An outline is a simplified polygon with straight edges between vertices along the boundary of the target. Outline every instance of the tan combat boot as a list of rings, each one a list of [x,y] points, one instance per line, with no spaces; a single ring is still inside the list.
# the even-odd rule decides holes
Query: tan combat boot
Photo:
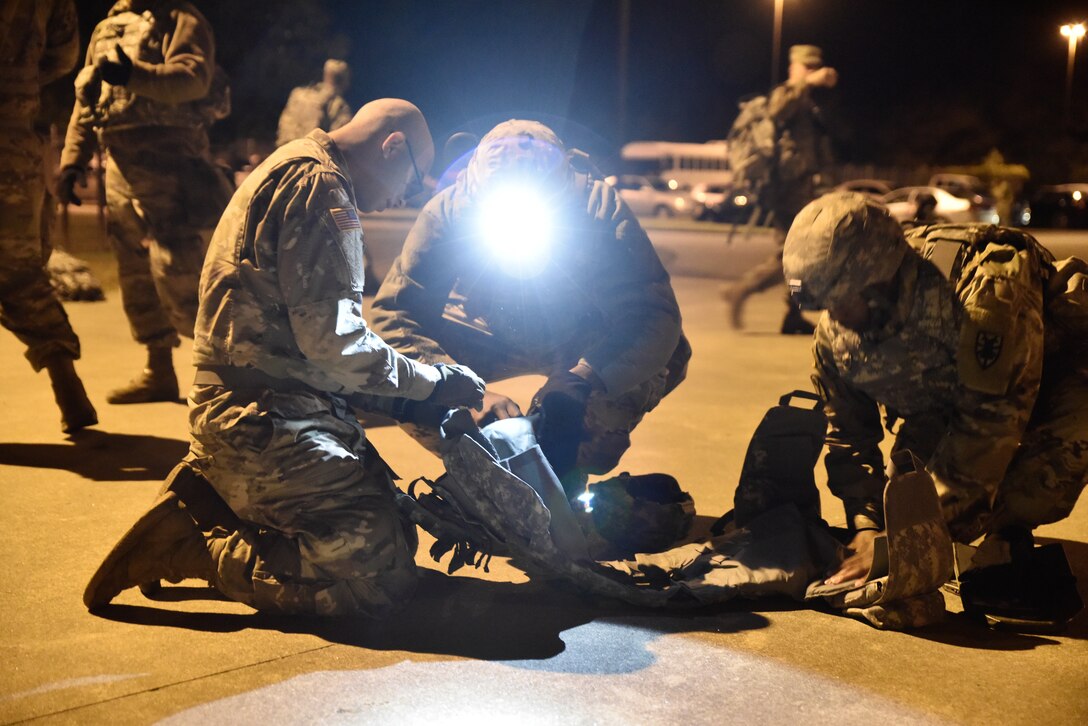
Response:
[[[93,610],[104,606],[123,590],[162,579],[175,582],[190,578],[202,578],[210,583],[215,580],[216,570],[204,536],[175,493],[168,491],[160,496],[146,513],[140,517],[116,544],[93,575],[84,592],[83,601],[88,609]]]
[[[140,374],[126,385],[110,392],[107,397],[107,401],[112,404],[132,404],[164,401],[169,402],[177,401],[179,397],[178,384],[172,361],[172,346],[148,346],[148,364]]]
[[[738,282],[722,284],[719,288],[719,295],[726,302],[729,307],[729,318],[732,329],[737,330],[744,329],[743,316],[744,307],[749,293]]]
[[[46,362],[45,367],[49,375],[56,402],[62,414],[62,430],[66,433],[72,433],[81,429],[98,423],[97,413],[87,396],[85,388],[74,367],[73,359],[68,356],[57,356]]]

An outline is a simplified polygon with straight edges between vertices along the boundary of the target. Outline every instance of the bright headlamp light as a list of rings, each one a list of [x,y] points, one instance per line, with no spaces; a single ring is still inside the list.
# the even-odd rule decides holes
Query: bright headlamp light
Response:
[[[481,201],[478,218],[480,239],[493,260],[509,273],[522,277],[530,277],[540,272],[550,256],[553,243],[554,223],[554,209],[540,188],[527,183],[509,182],[490,190]]]

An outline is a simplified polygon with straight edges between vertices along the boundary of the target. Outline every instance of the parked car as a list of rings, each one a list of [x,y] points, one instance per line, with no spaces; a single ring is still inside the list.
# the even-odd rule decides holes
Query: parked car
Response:
[[[605,181],[614,187],[625,202],[637,216],[649,216],[662,217],[685,216],[692,214],[693,202],[689,192],[681,188],[672,189],[665,180],[638,175],[607,176]]]
[[[1070,183],[1041,187],[1030,200],[1030,225],[1034,227],[1073,228],[1088,228],[1088,183]]]
[[[720,191],[707,192],[702,202],[696,202],[693,218],[698,220],[737,224],[745,224],[752,221],[758,225],[765,218],[768,211],[760,209],[756,199],[744,193],[736,192],[730,188],[725,188]],[[753,214],[759,215],[753,220]]]
[[[858,192],[874,198],[882,197],[893,190],[893,185],[888,180],[874,179],[856,179],[843,182],[838,185],[833,190],[840,191]]]
[[[887,207],[894,218],[901,222],[906,222],[915,218],[918,211],[919,203],[925,199],[925,195],[931,195],[936,202],[933,215],[935,221],[962,223],[978,222],[990,224],[998,224],[998,215],[992,204],[981,203],[956,196],[941,188],[933,186],[916,186],[897,189],[883,196],[880,201]]]

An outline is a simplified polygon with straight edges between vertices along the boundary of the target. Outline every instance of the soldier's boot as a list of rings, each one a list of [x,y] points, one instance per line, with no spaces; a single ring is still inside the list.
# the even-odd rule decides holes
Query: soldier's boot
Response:
[[[87,395],[83,384],[75,370],[73,358],[67,356],[57,356],[46,362],[45,367],[49,375],[55,399],[62,416],[61,421],[63,433],[72,433],[81,429],[98,423],[97,413]]]
[[[107,401],[112,404],[131,404],[166,401],[171,402],[178,400],[179,394],[177,378],[173,367],[171,346],[148,346],[148,363],[140,374],[126,385],[110,392],[107,397]]]
[[[750,292],[738,283],[720,285],[719,292],[720,296],[729,305],[729,318],[731,326],[734,330],[740,330],[744,328],[743,319],[744,307]]]
[[[783,320],[780,331],[781,334],[792,335],[812,335],[816,328],[804,317],[799,309],[795,306],[791,305]]]
[[[83,594],[84,605],[91,610],[105,606],[123,590],[162,579],[175,582],[191,578],[202,578],[210,583],[215,581],[216,569],[204,536],[175,492],[167,491],[156,500],[150,509],[141,516],[114,546],[93,575]]]

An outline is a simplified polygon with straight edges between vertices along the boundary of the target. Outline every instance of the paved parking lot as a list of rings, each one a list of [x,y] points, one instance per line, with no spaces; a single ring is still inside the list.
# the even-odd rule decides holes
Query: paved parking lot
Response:
[[[0,591],[0,722],[111,723],[431,723],[897,723],[1088,723],[1087,618],[1083,615],[1061,636],[994,633],[962,619],[951,597],[947,623],[910,633],[886,633],[849,619],[778,601],[750,602],[687,613],[650,612],[583,597],[560,585],[528,580],[521,571],[496,558],[489,573],[462,570],[450,578],[426,554],[430,542],[422,541],[418,562],[428,570],[414,602],[382,624],[354,620],[310,621],[264,616],[196,587],[170,588],[156,602],[128,590],[102,615],[88,615],[79,598],[87,579],[116,538],[151,501],[162,477],[186,450],[186,409],[180,402],[121,407],[104,404],[105,391],[125,382],[142,363],[142,352],[129,336],[115,289],[104,303],[75,303],[68,308],[86,349],[79,368],[100,411],[101,425],[71,440],[60,434],[46,378],[31,373],[13,336],[0,333],[0,498],[0,544],[7,556]],[[781,312],[780,289],[753,300],[746,332],[728,330],[715,279],[676,278],[675,285],[695,352],[688,379],[639,428],[621,470],[672,473],[693,496],[703,523],[729,509],[747,442],[762,413],[785,391],[808,386],[809,341],[774,334]],[[397,429],[376,427],[369,434],[404,480],[440,473],[440,464]],[[1088,506],[1082,501],[1068,520],[1040,529],[1040,535],[1065,542],[1084,597],[1088,597]],[[540,381],[526,377],[494,386],[524,402]],[[824,516],[841,523],[841,505],[824,491]],[[187,370],[188,352],[177,352],[179,370]]]

